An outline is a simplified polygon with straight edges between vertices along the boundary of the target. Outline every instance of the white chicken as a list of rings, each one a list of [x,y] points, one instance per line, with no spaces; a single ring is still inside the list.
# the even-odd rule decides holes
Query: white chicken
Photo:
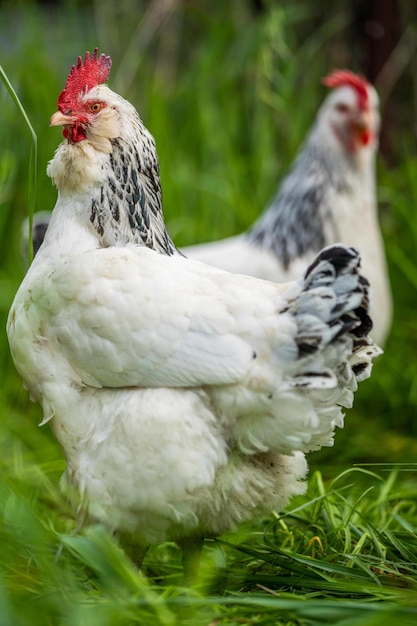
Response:
[[[260,514],[284,507],[291,496],[304,492],[307,468],[304,453],[333,443],[334,428],[343,424],[342,406],[350,407],[358,381],[368,377],[379,348],[369,339],[368,284],[359,271],[359,253],[341,244],[323,250],[298,281],[282,285],[228,273],[179,255],[166,230],[162,212],[158,161],[154,141],[132,105],[105,85],[112,61],[96,51],[72,68],[50,125],[63,127],[64,139],[47,169],[59,192],[45,238],[17,293],[9,314],[7,330],[13,360],[33,400],[42,403],[45,424],[49,422],[67,460],[66,477],[79,495],[82,515],[119,533],[132,533],[143,546],[171,539],[183,547],[185,576],[193,570],[190,558],[206,536],[216,535]]]
[[[392,314],[392,302],[387,265],[378,219],[375,166],[380,121],[378,96],[376,90],[364,78],[346,70],[336,70],[323,80],[324,84],[333,89],[320,107],[314,124],[298,157],[280,186],[272,202],[248,232],[222,240],[187,247],[182,250],[189,257],[229,271],[280,282],[296,279],[318,251],[325,246],[341,241],[360,250],[363,270],[371,285],[371,313],[374,324],[372,335],[377,343],[383,344],[389,331]]]

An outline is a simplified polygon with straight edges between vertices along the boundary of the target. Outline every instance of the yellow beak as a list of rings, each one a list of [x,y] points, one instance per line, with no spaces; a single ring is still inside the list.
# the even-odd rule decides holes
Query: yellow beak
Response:
[[[67,115],[65,115],[59,111],[56,111],[52,116],[50,120],[50,126],[59,126],[70,125],[74,124],[74,120],[71,116]]]

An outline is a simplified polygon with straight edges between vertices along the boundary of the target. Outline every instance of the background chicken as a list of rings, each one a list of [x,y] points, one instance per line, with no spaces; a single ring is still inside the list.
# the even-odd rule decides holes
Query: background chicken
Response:
[[[105,85],[112,61],[96,52],[72,69],[50,125],[63,127],[64,138],[47,170],[58,189],[58,197],[45,238],[15,297],[8,319],[8,334],[13,360],[32,398],[42,403],[44,416],[64,450],[68,480],[78,494],[80,509],[88,519],[102,522],[115,531],[133,533],[142,547],[171,538],[183,548],[186,576],[191,572],[189,557],[206,536],[215,535],[261,513],[284,506],[292,495],[304,492],[305,452],[332,444],[334,427],[343,425],[342,406],[350,407],[358,382],[368,376],[378,349],[369,338],[368,284],[359,271],[359,254],[343,244],[324,249],[298,281],[283,285],[232,274],[180,256],[166,230],[163,219],[157,155],[154,142],[132,105]]]
[[[313,126],[299,155],[271,203],[248,232],[219,241],[187,247],[183,251],[187,256],[230,271],[254,276],[278,282],[295,279],[323,246],[341,241],[360,249],[363,269],[371,284],[371,312],[374,323],[372,335],[379,344],[384,342],[390,327],[392,307],[388,273],[382,238],[379,227],[376,194],[375,162],[380,121],[377,92],[365,79],[346,70],[336,70],[322,81],[332,89],[319,110]]]

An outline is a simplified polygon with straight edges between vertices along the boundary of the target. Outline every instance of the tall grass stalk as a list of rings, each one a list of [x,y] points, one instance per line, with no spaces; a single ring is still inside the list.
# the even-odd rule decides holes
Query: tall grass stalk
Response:
[[[36,200],[37,176],[38,148],[37,135],[23,106],[2,66],[0,64],[0,77],[2,81],[9,93],[18,110],[22,116],[30,132],[32,140],[29,163],[28,190],[28,230],[29,252],[29,263],[33,258],[32,228],[33,222],[33,215],[35,210]]]

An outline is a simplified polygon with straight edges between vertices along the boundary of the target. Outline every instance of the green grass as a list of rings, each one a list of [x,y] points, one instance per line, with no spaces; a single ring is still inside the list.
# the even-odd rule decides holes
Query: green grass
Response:
[[[403,626],[413,623],[417,616],[417,568],[415,467],[404,477],[401,472],[388,466],[379,474],[361,468],[345,471],[325,486],[320,471],[311,475],[308,495],[294,502],[287,512],[207,544],[198,582],[192,589],[181,588],[181,571],[178,549],[170,543],[154,548],[146,558],[143,573],[137,572],[103,527],[91,527],[82,534],[74,534],[72,515],[58,489],[57,476],[62,467],[57,463],[30,465],[21,458],[10,471],[3,473],[0,483],[0,500],[3,513],[0,599],[10,624],[161,624],[309,624],[386,624],[393,619]]]
[[[72,511],[58,486],[64,467],[63,455],[47,427],[39,428],[40,406],[31,404],[12,365],[4,332],[1,336],[0,441],[0,606],[1,624],[78,626],[123,624],[233,626],[243,624],[289,626],[379,626],[417,623],[417,498],[416,494],[417,322],[415,317],[417,286],[417,220],[414,214],[417,201],[415,139],[412,134],[414,76],[408,66],[395,89],[397,125],[392,127],[392,164],[379,160],[378,192],[395,302],[393,331],[371,379],[361,386],[343,431],[337,432],[335,446],[310,456],[309,490],[286,509],[206,545],[199,579],[193,589],[182,589],[180,559],[176,546],[168,544],[151,549],[139,574],[101,526],[76,533]],[[0,8],[0,62],[38,137],[37,211],[54,207],[56,193],[44,171],[62,135],[47,126],[69,69],[78,55],[97,46],[114,59],[110,85],[134,103],[156,139],[160,158],[166,220],[172,237],[180,245],[227,236],[247,227],[270,198],[307,131],[324,94],[319,78],[340,63],[360,70],[360,55],[356,47],[341,49],[350,20],[343,2],[327,3],[325,20],[319,3],[299,2],[270,3],[272,8],[256,18],[246,2],[172,3],[173,10],[155,11],[156,3],[140,3],[141,11],[130,0],[97,2],[90,7],[67,1],[53,19],[29,2]],[[14,294],[25,270],[20,250],[20,230],[35,190],[29,174],[32,139],[20,112],[6,87],[1,85],[0,166],[0,312],[2,329]]]
[[[37,163],[38,159],[37,148],[37,136],[27,115],[25,110],[16,93],[1,65],[0,66],[0,77],[22,117],[31,135],[32,141],[32,145],[30,155],[28,181],[28,224],[29,234],[32,230],[33,220],[33,216],[35,209],[36,196],[37,178]],[[33,258],[33,245],[32,238],[29,236],[28,243],[28,259],[30,263]]]

